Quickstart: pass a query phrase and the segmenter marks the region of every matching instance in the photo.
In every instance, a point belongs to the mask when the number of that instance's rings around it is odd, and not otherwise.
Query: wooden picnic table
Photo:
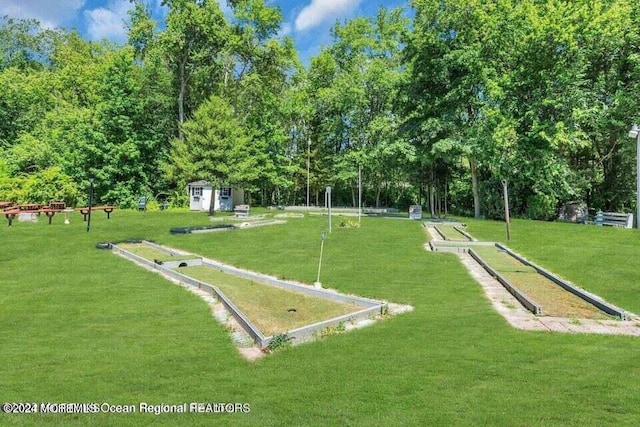
[[[11,226],[13,221],[17,215],[24,214],[35,214],[39,215],[43,213],[47,216],[49,225],[51,225],[53,216],[58,212],[62,212],[66,209],[65,202],[51,202],[49,206],[42,206],[41,204],[33,203],[24,204],[3,209],[3,213],[8,221],[8,226]]]
[[[114,211],[113,210],[117,209],[117,206],[106,205],[104,206],[91,206],[91,208],[87,207],[84,207],[78,208],[79,212],[83,215],[83,221],[86,221],[89,213],[89,210],[93,211],[100,210],[104,211],[107,215],[107,218],[110,219],[110,213]]]
[[[48,219],[48,224],[51,225],[53,216],[57,213],[63,211],[58,209],[44,208],[34,209],[30,210],[26,209],[12,209],[4,210],[3,212],[5,216],[8,221],[8,226],[12,226],[12,222],[17,215],[26,214],[39,214],[44,213]]]
[[[10,208],[15,204],[12,202],[4,201],[0,201],[0,210],[4,210],[5,209]]]
[[[61,201],[51,201],[49,204],[49,208],[62,211],[67,208],[65,202]]]
[[[41,209],[42,205],[41,204],[33,203],[30,203],[26,204],[22,204],[18,205],[17,209],[21,211],[30,211],[27,213],[35,213],[31,211],[37,211]]]

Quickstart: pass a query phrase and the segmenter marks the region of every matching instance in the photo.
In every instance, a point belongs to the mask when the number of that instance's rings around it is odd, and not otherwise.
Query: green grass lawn
[[[193,213],[116,211],[108,221],[105,215],[94,215],[90,234],[77,213],[68,226],[56,217],[50,227],[46,222],[0,227],[0,400],[8,402],[105,402],[116,404],[206,402],[247,402],[252,410],[247,414],[166,414],[0,415],[0,425],[341,425],[580,425],[636,425],[640,417],[640,339],[629,337],[530,332],[512,329],[494,310],[454,254],[428,253],[422,247],[427,238],[419,222],[364,217],[360,229],[335,228],[326,241],[321,282],[340,291],[412,305],[415,310],[362,329],[280,351],[251,364],[240,356],[223,326],[217,323],[203,300],[166,280],[94,245],[99,242],[142,238],[276,276],[312,283],[315,279],[321,230],[326,227],[326,218],[312,217],[290,220],[284,225],[218,233],[170,235],[169,228],[211,224],[206,215]],[[537,263],[628,310],[640,312],[640,271],[634,263],[640,254],[640,234],[636,231],[528,221],[513,221],[510,247]],[[504,241],[504,223],[465,219],[470,233],[478,239]]]

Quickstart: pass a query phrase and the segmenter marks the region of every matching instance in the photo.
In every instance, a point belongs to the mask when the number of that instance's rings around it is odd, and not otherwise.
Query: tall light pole
[[[361,223],[362,207],[362,173],[361,166],[359,163],[358,168],[358,221],[359,225]]]
[[[310,200],[310,148],[311,142],[310,138],[308,138],[307,143],[308,148],[307,153],[307,186],[306,203],[307,211],[309,210]]]
[[[331,187],[327,186],[325,190],[325,204],[328,210],[328,214],[329,224],[328,223],[329,233],[333,232],[332,231],[332,217],[331,206],[332,208]]]
[[[637,149],[636,156],[637,164],[636,179],[637,183],[636,206],[636,228],[640,228],[640,130],[637,124],[633,124],[628,134],[630,138],[635,138],[636,140]]]

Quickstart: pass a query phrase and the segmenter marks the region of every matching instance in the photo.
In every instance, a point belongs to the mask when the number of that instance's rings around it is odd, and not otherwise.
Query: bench
[[[55,210],[62,211],[65,209],[66,209],[66,205],[64,201],[51,201],[49,204],[48,208],[51,209]]]
[[[12,202],[4,201],[0,201],[0,210],[3,210],[8,209],[14,206],[14,203]]]
[[[8,221],[8,227],[12,226],[12,222],[17,215],[26,214],[39,214],[44,213],[48,219],[48,224],[51,225],[53,216],[57,213],[64,211],[61,209],[53,209],[49,207],[34,209],[19,208],[27,205],[22,205],[17,209],[5,209],[3,212],[5,216]]]
[[[248,205],[237,205],[234,209],[235,216],[238,217],[247,217],[249,216],[250,206]]]
[[[22,211],[37,211],[42,208],[41,204],[34,203],[30,203],[28,204],[22,204],[17,206],[16,209]],[[34,213],[32,212],[27,212],[30,213]]]
[[[110,219],[110,213],[114,210],[118,208],[115,206],[105,205],[107,206],[95,206],[78,208],[79,212],[83,215],[83,221],[86,221],[88,215],[90,211],[95,211],[100,210],[104,211],[107,215],[107,218]]]
[[[386,214],[396,214],[400,211],[396,208],[382,207],[375,208],[371,207],[367,208],[363,208],[362,211],[363,214],[374,216]]]
[[[606,212],[598,211],[594,221],[596,225],[601,226],[605,225],[607,226],[611,226],[629,228],[633,228],[633,214],[629,213],[624,213]]]

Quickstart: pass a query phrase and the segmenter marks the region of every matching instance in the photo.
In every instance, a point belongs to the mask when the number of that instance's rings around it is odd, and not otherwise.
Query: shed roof
[[[200,181],[196,181],[186,184],[189,186],[211,186],[211,182],[206,180],[198,180]]]

